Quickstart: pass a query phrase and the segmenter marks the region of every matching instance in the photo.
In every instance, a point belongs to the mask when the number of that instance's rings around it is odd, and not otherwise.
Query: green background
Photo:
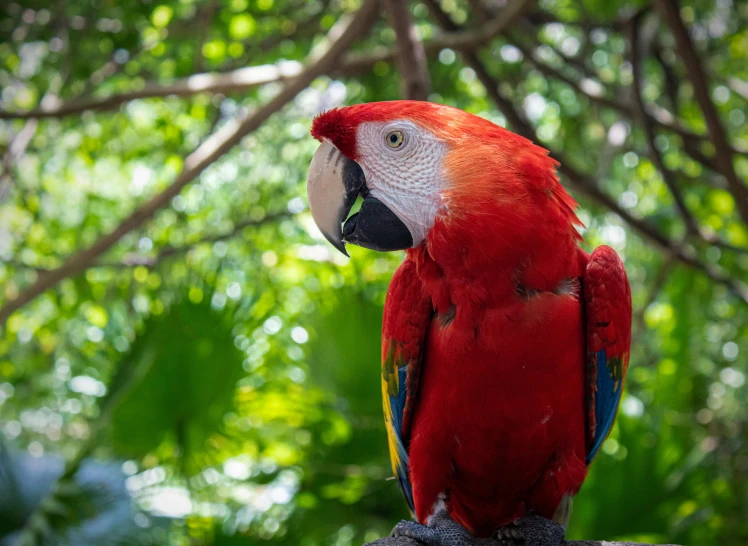
[[[349,261],[319,237],[306,207],[306,171],[317,143],[307,133],[314,114],[335,105],[400,98],[398,67],[391,59],[353,69],[341,62],[221,157],[152,217],[133,228],[109,250],[11,315],[0,334],[0,544],[221,544],[355,545],[385,535],[408,511],[391,476],[380,404],[379,345],[382,307],[389,279],[403,256],[351,248]],[[707,135],[707,127],[677,46],[662,18],[647,3],[545,0],[477,51],[503,97],[526,118],[541,144],[592,182],[604,199],[561,177],[581,204],[585,250],[609,243],[624,257],[634,296],[632,363],[620,415],[576,501],[568,536],[721,546],[748,542],[748,449],[745,444],[747,409],[748,304],[738,292],[748,273],[748,232],[717,161],[712,138],[687,139],[663,126],[655,127],[655,147],[700,233],[689,230],[650,148],[634,102],[626,22],[639,9],[647,45],[642,63],[642,98],[691,133]],[[194,147],[235,118],[257,110],[281,89],[279,82],[243,89],[130,100],[111,108],[35,120],[0,119],[0,308],[77,251],[89,246],[174,180]],[[233,0],[5,2],[0,10],[0,110],[20,113],[50,103],[136,92],[201,73],[215,74],[287,60],[302,62],[338,20],[360,7],[356,1]],[[733,166],[743,183],[748,175],[747,83],[748,6],[743,2],[688,0],[679,8],[707,72],[709,93],[735,154]],[[429,48],[432,100],[456,106],[512,128],[473,69],[452,49]],[[440,5],[456,24],[477,29],[502,3],[444,0]],[[352,55],[369,56],[395,44],[395,34],[381,14],[369,34],[354,45]],[[441,37],[426,5],[413,1],[409,6],[419,35],[429,44]],[[665,241],[658,245],[610,208],[642,220]],[[31,139],[17,154],[22,135]]]

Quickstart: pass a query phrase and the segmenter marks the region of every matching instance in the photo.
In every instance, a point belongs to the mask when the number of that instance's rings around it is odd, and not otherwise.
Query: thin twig
[[[274,33],[258,42],[254,40],[246,40],[242,42],[245,52],[242,56],[228,63],[225,70],[231,70],[233,66],[244,66],[250,63],[251,60],[258,52],[264,54],[269,52],[285,40],[292,39],[296,41],[312,37],[318,30],[320,26],[320,21],[327,11],[330,0],[325,0],[321,3],[321,7],[314,14],[299,22],[293,21],[295,28],[292,34],[288,35],[282,33]],[[297,5],[286,15],[291,18],[291,11],[295,11],[299,9]]]
[[[395,32],[398,52],[397,61],[401,77],[402,97],[413,100],[427,100],[431,87],[424,47],[418,35],[409,10],[407,0],[385,0],[385,4],[389,22]]]
[[[729,88],[734,92],[747,101],[748,101],[748,82],[745,81],[733,76],[728,78],[727,83]]]
[[[318,76],[331,70],[340,56],[362,35],[368,32],[376,17],[378,6],[377,0],[366,0],[354,17],[339,22],[328,32],[329,42],[322,54],[311,53],[308,66],[297,78],[290,82],[272,99],[253,113],[240,120],[228,122],[195,150],[185,159],[183,170],[167,188],[134,211],[111,232],[102,237],[91,246],[76,253],[69,258],[58,268],[40,276],[33,284],[0,309],[0,325],[4,325],[11,314],[64,279],[79,273],[84,270],[125,235],[151,218],[155,212],[165,206],[187,185],[209,166],[289,102]]]
[[[671,111],[677,114],[680,110],[680,99],[679,94],[680,80],[674,71],[672,66],[667,63],[663,55],[663,47],[659,40],[655,39],[652,52],[654,58],[658,63],[662,69],[665,81],[664,90],[670,101]]]
[[[563,20],[555,13],[545,11],[541,8],[528,15],[527,19],[535,26],[553,23],[559,23],[563,25],[576,27],[588,34],[594,30],[605,27],[615,31],[619,31],[624,28],[628,21],[629,15],[625,15],[604,24],[590,19],[580,19],[575,21]],[[647,6],[641,10],[649,9]]]
[[[530,61],[537,70],[545,75],[561,81],[567,84],[577,93],[584,96],[593,102],[625,114],[631,115],[631,108],[622,102],[607,97],[603,91],[601,85],[586,85],[582,82],[568,76],[558,69],[542,61],[538,56],[535,48],[529,48],[518,40],[513,40],[512,44],[522,52],[524,58]]]
[[[162,248],[153,256],[132,255],[126,256],[120,261],[114,262],[100,263],[92,264],[92,267],[132,267],[139,266],[154,267],[167,258],[186,253],[194,249],[197,245],[214,243],[232,238],[236,236],[248,227],[256,227],[264,225],[279,219],[289,218],[293,215],[289,212],[281,212],[266,215],[260,220],[247,219],[234,224],[233,228],[223,233],[206,235],[197,240],[187,244],[176,247],[168,246]]]
[[[706,74],[685,25],[680,16],[678,3],[674,0],[656,0],[655,4],[668,26],[675,39],[678,52],[683,61],[686,68],[686,74],[691,82],[696,100],[700,107],[704,116],[708,131],[715,148],[716,158],[727,180],[729,190],[736,202],[739,213],[744,223],[748,225],[748,187],[738,177],[733,164],[733,151],[729,144],[717,111],[710,97]]]
[[[735,245],[725,241],[719,238],[716,234],[712,234],[702,231],[701,234],[702,239],[708,244],[722,249],[741,254],[748,254],[748,248]]]
[[[7,194],[10,188],[12,180],[12,171],[13,167],[24,154],[31,140],[35,134],[38,126],[38,120],[34,119],[29,119],[25,123],[22,129],[12,138],[2,159],[2,173],[0,173],[0,202],[2,202]]]
[[[195,72],[202,72],[204,69],[204,56],[202,51],[203,46],[209,35],[211,25],[219,3],[215,0],[209,0],[208,4],[202,9],[198,9],[196,18],[198,26],[195,48],[195,57],[193,63]]]
[[[675,261],[672,255],[667,255],[663,263],[658,270],[648,294],[647,300],[634,316],[633,322],[634,326],[633,330],[635,334],[644,330],[645,315],[648,308],[654,303],[667,280],[675,264]]]
[[[223,233],[209,234],[181,246],[165,246],[159,249],[155,255],[126,254],[120,261],[102,262],[94,262],[88,265],[88,268],[100,267],[117,268],[127,268],[140,266],[155,267],[168,258],[187,253],[199,245],[213,243],[230,239],[238,235],[247,227],[258,227],[280,219],[290,218],[294,215],[288,211],[269,214],[258,220],[248,219],[235,223],[231,229]],[[33,270],[40,274],[50,272],[48,268],[30,265],[18,260],[11,259],[3,263],[18,269]]]

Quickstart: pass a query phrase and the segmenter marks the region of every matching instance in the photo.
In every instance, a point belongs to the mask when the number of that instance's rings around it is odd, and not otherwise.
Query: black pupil
[[[395,134],[393,134],[390,136],[390,140],[393,144],[397,142],[398,140],[398,136]]]

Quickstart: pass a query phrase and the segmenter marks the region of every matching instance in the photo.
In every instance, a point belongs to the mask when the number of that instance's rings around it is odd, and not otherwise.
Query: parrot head
[[[527,140],[485,119],[452,107],[420,101],[393,101],[349,106],[324,112],[314,119],[310,133],[322,143],[313,157],[308,176],[308,199],[314,221],[329,242],[347,256],[345,242],[381,251],[415,248],[428,239],[435,225],[459,225],[471,232],[507,231],[500,226],[531,231],[549,222],[570,231],[578,221],[573,211],[576,204],[559,183],[555,174],[556,162],[548,156],[546,151]],[[348,217],[352,207],[359,195],[363,200],[359,212]],[[501,233],[485,233],[489,237],[501,237]],[[481,221],[490,217],[500,222]]]

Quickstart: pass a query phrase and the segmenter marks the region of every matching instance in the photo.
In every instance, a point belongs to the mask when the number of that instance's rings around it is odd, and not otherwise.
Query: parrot
[[[347,256],[346,243],[381,252],[404,250],[405,257],[389,284],[383,313],[381,386],[386,429],[393,471],[415,521],[400,521],[391,535],[408,537],[428,546],[472,546],[478,537],[492,537],[525,545],[558,546],[564,539],[572,501],[615,420],[628,367],[631,341],[631,290],[622,260],[608,245],[588,253],[582,249],[581,223],[575,212],[578,205],[561,184],[555,170],[559,165],[544,148],[486,119],[454,107],[429,102],[402,100],[341,106],[319,114],[312,120],[311,135],[320,142],[309,167],[307,190],[310,213],[320,232],[335,248]],[[357,199],[361,208],[350,215]]]

